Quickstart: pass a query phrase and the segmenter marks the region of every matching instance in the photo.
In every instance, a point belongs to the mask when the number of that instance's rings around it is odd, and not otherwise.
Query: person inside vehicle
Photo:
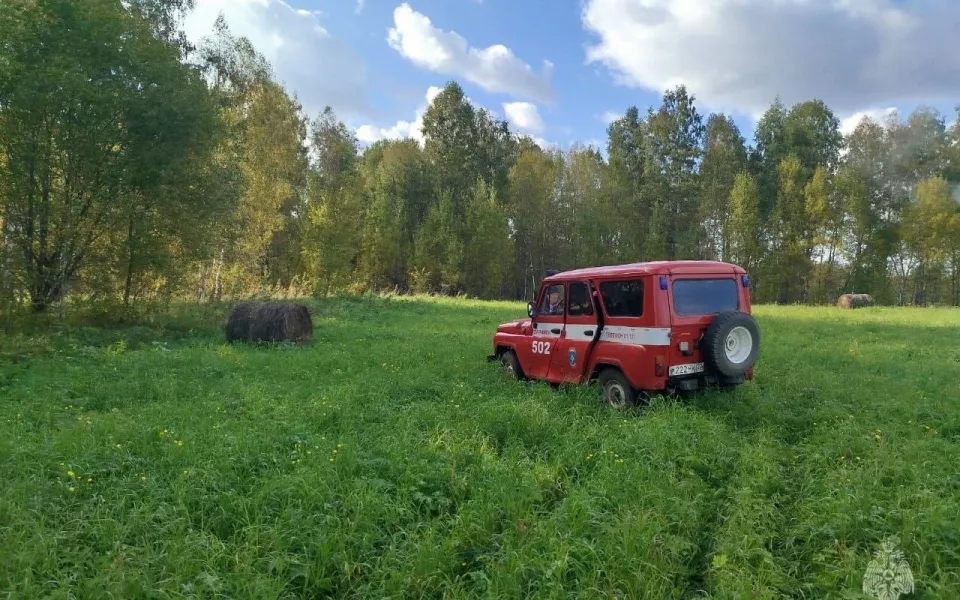
[[[542,312],[546,315],[562,315],[564,310],[563,297],[562,299],[563,287],[561,286],[552,286],[548,291],[548,293],[545,299],[545,305]]]

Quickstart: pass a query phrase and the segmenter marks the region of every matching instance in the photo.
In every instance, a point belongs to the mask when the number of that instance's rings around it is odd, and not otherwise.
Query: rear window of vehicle
[[[607,315],[613,317],[641,317],[643,312],[643,285],[641,280],[630,280],[626,281],[614,281],[602,282],[599,287]]]
[[[736,280],[728,278],[721,279],[686,279],[678,280],[673,283],[673,297],[675,314],[683,316],[714,314],[725,311],[734,311],[738,309],[738,293]]]

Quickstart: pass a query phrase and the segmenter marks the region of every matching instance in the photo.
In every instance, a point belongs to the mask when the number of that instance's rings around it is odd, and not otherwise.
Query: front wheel
[[[516,354],[511,350],[506,350],[501,354],[500,359],[501,372],[510,379],[519,380],[523,378],[522,371]]]
[[[598,380],[602,393],[604,402],[608,407],[619,410],[635,405],[637,396],[636,392],[620,371],[613,369],[606,369],[599,375]]]

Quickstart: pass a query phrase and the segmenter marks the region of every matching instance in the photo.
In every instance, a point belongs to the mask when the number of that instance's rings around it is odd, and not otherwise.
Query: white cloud
[[[550,83],[552,64],[546,60],[540,74],[536,74],[530,66],[514,55],[510,49],[499,44],[480,49],[471,47],[463,37],[454,31],[444,31],[434,26],[428,17],[413,10],[406,2],[394,9],[394,26],[389,29],[387,39],[389,46],[417,66],[444,75],[462,77],[478,85],[488,92],[501,93],[542,102],[551,102],[554,96]]]
[[[249,39],[256,49],[270,61],[277,78],[291,93],[295,92],[309,115],[314,116],[327,105],[332,106],[340,118],[355,116],[372,116],[373,112],[367,101],[366,65],[348,44],[330,34],[320,23],[319,18],[323,15],[318,11],[296,10],[282,0],[197,0],[196,9],[185,18],[185,29],[189,38],[195,42],[212,33],[214,23],[219,13],[223,12],[232,33]]]
[[[428,105],[432,104],[435,98],[443,91],[442,88],[434,86],[430,86],[427,91],[426,96],[427,101]],[[466,99],[469,101],[469,98]]]
[[[443,88],[430,86],[425,95],[426,102],[417,109],[415,119],[411,121],[401,120],[391,127],[381,128],[367,124],[358,127],[356,131],[357,140],[365,144],[369,144],[386,139],[401,139],[412,138],[422,145],[424,140],[422,130],[423,118],[426,111]]]
[[[591,138],[586,141],[584,145],[587,147],[590,147],[594,148],[602,153],[606,152],[607,143],[603,141],[599,140],[595,138]]]
[[[587,61],[606,64],[619,83],[662,91],[683,82],[710,109],[755,114],[765,109],[778,94],[787,105],[819,97],[839,114],[850,114],[865,107],[948,100],[960,94],[960,36],[955,35],[960,16],[960,1],[944,0],[585,0],[582,16],[583,26],[598,37],[595,44],[587,48]]]
[[[601,114],[596,117],[605,124],[608,125],[621,118],[623,114],[610,110],[611,111],[606,111]]]
[[[363,10],[365,5],[365,0],[356,0],[356,5],[355,12],[356,14],[360,14]]]
[[[541,137],[535,136],[531,136],[531,138],[542,150],[549,151],[554,151],[559,149],[559,145],[555,142],[547,140]]]
[[[380,127],[366,123],[356,128],[355,135],[360,142],[368,145],[385,139],[414,139],[422,146],[424,142],[422,127],[424,115],[437,96],[443,91],[440,87],[430,86],[424,95],[425,102],[418,107],[412,121],[400,120],[390,127]],[[528,103],[520,102],[516,103],[505,103],[504,108],[508,119],[514,126],[530,136],[532,140],[544,149],[559,149],[559,144],[537,136],[545,128],[536,106]],[[466,96],[467,101],[477,110],[485,108]],[[488,111],[495,117],[493,111]]]
[[[503,106],[508,121],[520,130],[534,134],[542,133],[544,129],[544,123],[536,105],[528,102],[512,102],[510,103],[504,103]]]
[[[840,126],[840,130],[843,135],[848,135],[853,132],[864,118],[869,118],[874,121],[883,124],[889,116],[898,110],[894,107],[866,110],[854,113],[848,117],[841,120]]]

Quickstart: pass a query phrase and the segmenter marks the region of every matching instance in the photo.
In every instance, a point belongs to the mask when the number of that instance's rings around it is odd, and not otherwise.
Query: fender
[[[491,362],[499,360],[502,353],[497,350],[502,349],[508,350],[517,353],[516,349],[515,344],[502,342],[498,340],[495,340],[495,353],[487,355],[487,360]]]

